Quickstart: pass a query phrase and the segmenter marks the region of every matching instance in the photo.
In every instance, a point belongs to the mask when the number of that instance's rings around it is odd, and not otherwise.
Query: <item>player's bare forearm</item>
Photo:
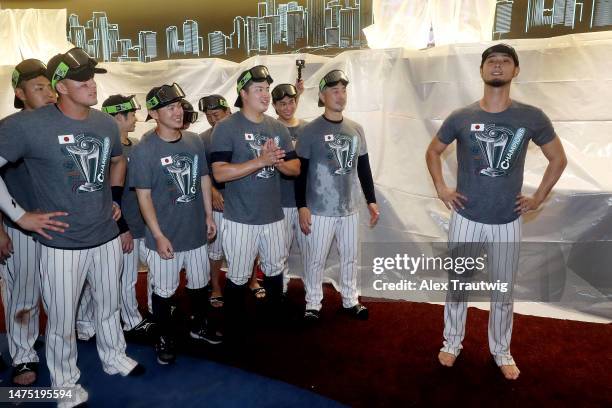
[[[447,146],[447,145],[439,141],[436,135],[432,140],[426,152],[426,161],[429,172],[435,187],[438,192],[447,187],[443,177],[441,156]]]
[[[543,153],[549,162],[546,169],[540,184],[533,197],[540,202],[543,202],[559,179],[567,165],[567,159],[560,138],[556,137],[552,141],[542,146],[541,149]]]
[[[295,177],[299,176],[300,172],[300,163],[299,159],[291,159],[291,160],[279,162],[276,166],[279,171],[285,175],[291,177]]]
[[[204,206],[205,208],[206,216],[212,216],[212,185],[211,180],[209,175],[201,176],[201,187],[203,195]]]
[[[213,173],[215,180],[220,183],[237,180],[247,176],[259,170],[265,166],[260,157],[253,159],[246,162],[240,163],[216,162],[212,164]]]
[[[124,186],[126,173],[127,169],[127,159],[121,155],[112,157],[110,163],[110,180],[111,186]]]
[[[455,190],[448,187],[445,182],[443,176],[441,155],[448,146],[439,140],[437,136],[435,136],[429,146],[426,153],[426,163],[437,193],[438,198],[442,201],[449,210],[456,210],[459,208],[464,208],[467,198]]]
[[[140,189],[136,188],[136,192],[140,210],[144,220],[156,240],[159,237],[164,236],[159,225],[155,210],[151,196],[151,189]]]

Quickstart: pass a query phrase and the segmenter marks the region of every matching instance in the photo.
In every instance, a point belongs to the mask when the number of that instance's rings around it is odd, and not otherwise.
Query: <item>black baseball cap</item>
[[[181,88],[176,82],[171,85],[164,85],[152,88],[146,95],[146,106],[148,110],[156,110],[181,100],[186,96]],[[152,119],[149,114],[145,120]]]
[[[262,82],[267,81],[270,85],[273,81],[273,80],[266,66],[262,65],[258,65],[248,70],[242,72],[237,80],[237,91],[238,95],[235,103],[234,104],[235,107],[241,108],[243,104],[240,95],[240,90],[247,86],[251,82]]]
[[[208,110],[222,109],[225,110],[229,109],[229,105],[226,99],[222,96],[217,94],[207,96],[203,97],[199,100],[199,110],[204,113]]]
[[[485,61],[491,54],[496,53],[501,53],[509,55],[513,59],[515,66],[519,67],[519,61],[518,56],[514,48],[508,44],[502,43],[498,43],[488,48],[482,53],[481,66],[482,67]]]
[[[325,88],[329,87],[333,87],[339,83],[341,83],[345,86],[349,85],[349,81],[347,75],[341,70],[332,70],[325,75],[319,82],[319,91],[322,92]],[[324,105],[320,98],[318,100],[318,106],[323,107]]]
[[[114,116],[119,113],[135,111],[141,109],[141,107],[137,100],[136,101],[135,95],[125,96],[119,94],[108,96],[108,98],[102,103],[102,111],[103,111]]]
[[[65,53],[56,55],[50,59],[47,65],[47,76],[51,83],[52,88],[55,89],[58,82],[64,79],[68,79],[83,82],[93,78],[94,74],[100,74],[107,73],[107,70],[103,68],[96,68],[97,61],[91,57],[81,48],[75,47]]]
[[[296,98],[298,93],[295,85],[286,83],[284,84],[280,84],[275,87],[272,91],[271,95],[274,103],[288,96],[292,98]]]
[[[183,109],[183,123],[188,123],[192,124],[196,122],[199,116],[198,112],[194,111],[194,107],[191,103],[184,99],[181,100],[181,105]]]
[[[19,63],[14,69],[12,75],[12,86],[14,90],[24,81],[36,78],[40,76],[46,76],[47,68],[44,63],[37,59],[26,59]],[[14,102],[14,107],[18,109],[23,109],[26,107],[21,100],[15,95]]]

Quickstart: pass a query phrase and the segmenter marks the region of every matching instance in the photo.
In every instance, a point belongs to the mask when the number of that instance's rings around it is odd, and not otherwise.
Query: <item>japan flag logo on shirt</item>
[[[163,166],[165,166],[169,165],[173,163],[173,160],[171,156],[167,156],[162,158],[161,157],[160,161]]]
[[[485,126],[484,124],[478,123],[476,124],[471,124],[470,132],[479,132],[484,130]]]
[[[253,134],[251,133],[245,133],[245,140],[248,141],[254,141],[255,139]]]
[[[70,134],[66,135],[58,135],[58,141],[60,145],[67,144],[71,144],[75,143],[74,135]]]
[[[329,142],[334,141],[334,135],[332,134],[328,134],[330,135],[324,135],[324,140],[325,142]]]

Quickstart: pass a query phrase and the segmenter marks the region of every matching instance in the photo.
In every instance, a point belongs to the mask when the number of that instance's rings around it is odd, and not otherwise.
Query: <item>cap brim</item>
[[[25,107],[22,101],[16,96],[14,98],[14,107],[17,109],[24,109]]]
[[[104,74],[108,72],[105,68],[101,68],[98,67],[94,68],[94,73],[99,74]]]
[[[239,94],[234,104],[235,107],[241,108],[242,106],[242,101],[240,96]]]

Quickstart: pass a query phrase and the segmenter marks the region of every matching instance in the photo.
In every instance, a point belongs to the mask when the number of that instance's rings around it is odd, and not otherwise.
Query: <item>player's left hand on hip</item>
[[[377,223],[379,219],[380,215],[380,212],[377,204],[375,203],[370,203],[368,206],[368,210],[370,214],[370,227],[374,227]]]
[[[118,221],[120,219],[121,215],[121,210],[118,204],[114,202],[113,201],[112,213],[112,217],[114,221]]]
[[[538,209],[543,202],[534,196],[526,196],[519,194],[515,203],[516,204],[515,211],[520,214],[524,214],[530,211],[534,211]]]

